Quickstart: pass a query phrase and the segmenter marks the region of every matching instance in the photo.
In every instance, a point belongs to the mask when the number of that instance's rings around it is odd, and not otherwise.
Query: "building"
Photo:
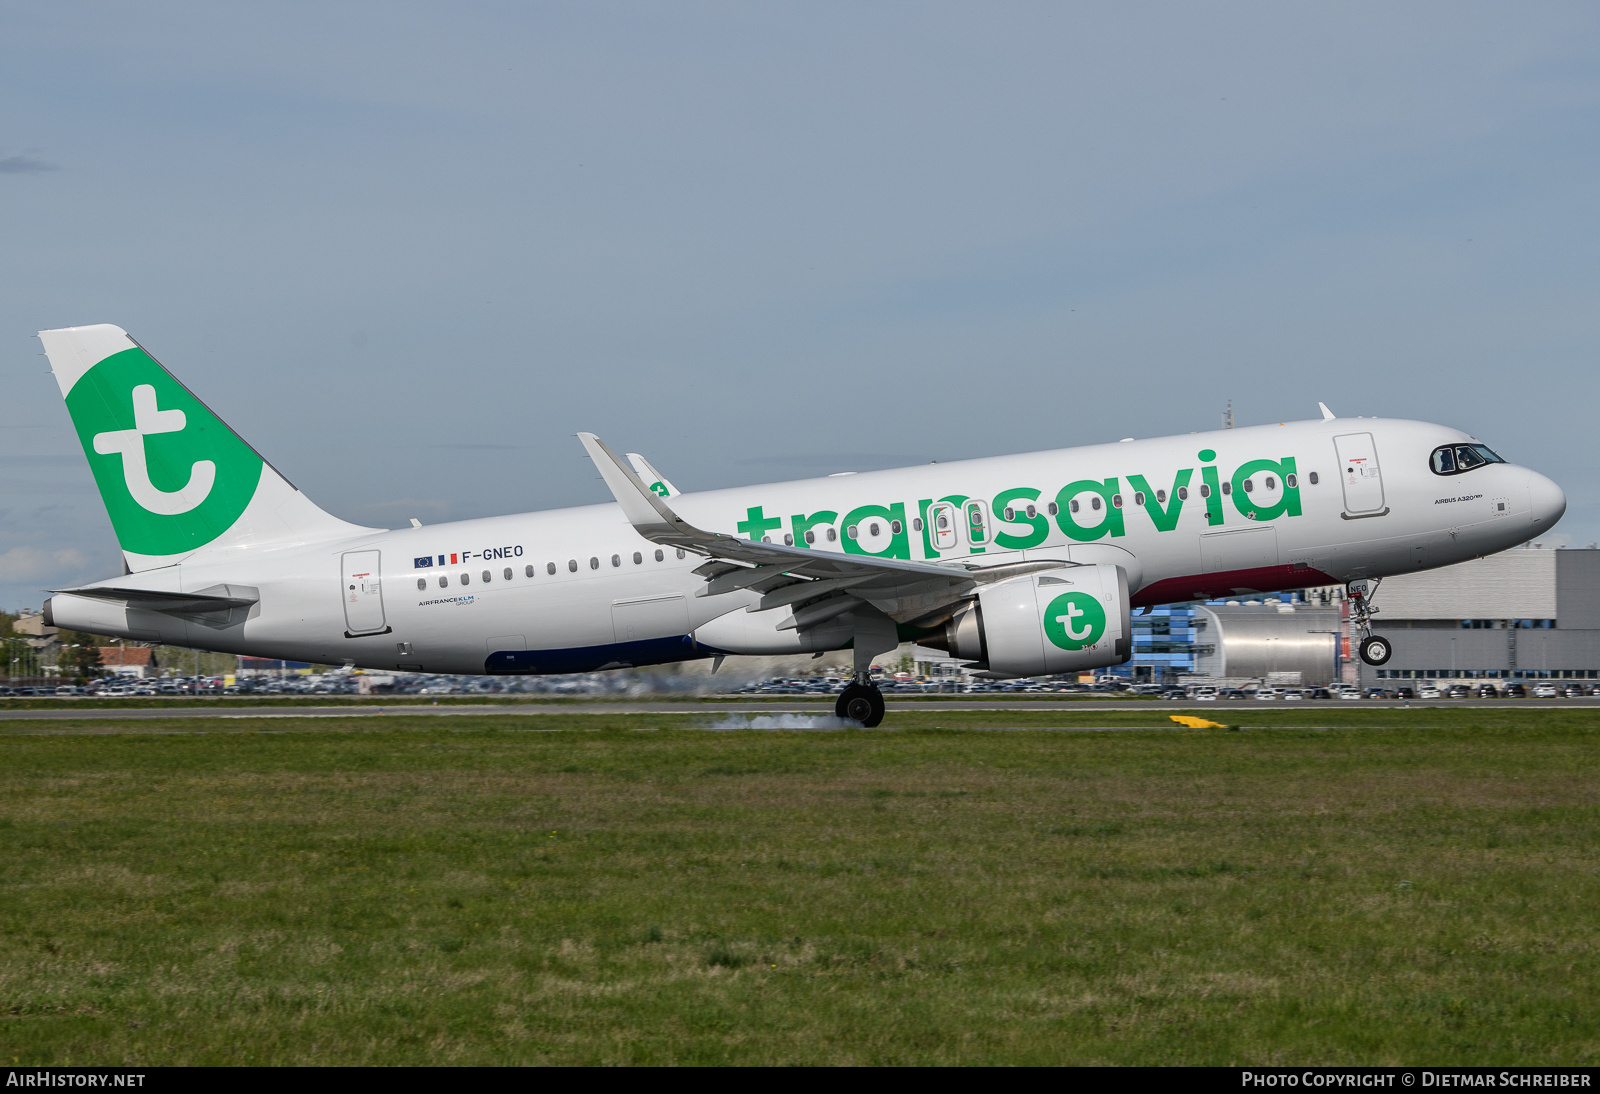
[[[1146,613],[1135,613],[1131,621],[1133,633],[1132,658],[1128,664],[1116,667],[1112,672],[1128,676],[1136,683],[1175,683],[1179,677],[1194,672],[1194,636],[1195,610],[1191,604],[1155,607]]]
[[[1395,680],[1545,679],[1600,679],[1600,550],[1549,550],[1531,546],[1430,571],[1384,578],[1371,601],[1377,610],[1372,629],[1390,640],[1394,652],[1386,666],[1358,665],[1362,686],[1392,686]]]
[[[159,668],[153,648],[145,647],[99,646],[101,667],[107,674],[129,676],[140,679],[159,676]]]
[[[1196,607],[1194,651],[1195,674],[1215,680],[1242,683],[1255,681],[1291,686],[1326,687],[1340,678],[1341,608],[1331,597],[1320,597],[1312,603],[1303,598],[1271,598],[1265,601],[1209,603]]]

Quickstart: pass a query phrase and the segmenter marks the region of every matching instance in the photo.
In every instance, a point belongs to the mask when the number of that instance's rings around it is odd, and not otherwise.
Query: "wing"
[[[868,603],[899,623],[930,626],[948,616],[955,605],[974,594],[978,585],[1070,564],[1065,561],[1020,562],[988,567],[931,563],[822,551],[749,540],[697,528],[681,518],[592,433],[577,434],[632,526],[644,539],[704,555],[709,561],[693,571],[707,580],[697,596],[713,596],[746,589],[761,593],[761,599],[746,610],[759,611],[792,606],[795,615],[782,625],[804,631]]]

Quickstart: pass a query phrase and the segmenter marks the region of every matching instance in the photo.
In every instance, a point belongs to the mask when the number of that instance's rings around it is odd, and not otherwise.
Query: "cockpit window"
[[[1474,469],[1490,463],[1504,463],[1505,461],[1486,446],[1481,444],[1443,446],[1434,450],[1430,458],[1430,467],[1434,473],[1442,475],[1456,474]]]

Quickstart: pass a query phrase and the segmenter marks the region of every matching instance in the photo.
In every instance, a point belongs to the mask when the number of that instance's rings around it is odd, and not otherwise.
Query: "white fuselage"
[[[989,565],[1016,560],[1054,559],[1123,565],[1135,606],[1349,581],[1441,566],[1505,549],[1549,530],[1566,505],[1556,484],[1524,467],[1499,462],[1454,475],[1434,474],[1428,456],[1437,447],[1471,440],[1459,431],[1418,421],[1334,418],[679,495],[670,503],[685,520],[713,531],[830,551]],[[702,596],[701,557],[655,546],[635,532],[615,503],[369,533],[336,541],[206,554],[103,584],[191,593],[222,586],[247,587],[259,598],[243,619],[198,621],[69,595],[55,596],[51,609],[57,626],[272,658],[430,672],[568,672],[688,659],[719,652],[772,653],[813,648],[791,631],[773,630],[782,609],[751,615],[737,628],[707,626],[755,601],[752,592]],[[738,642],[706,640],[712,634],[753,634]]]

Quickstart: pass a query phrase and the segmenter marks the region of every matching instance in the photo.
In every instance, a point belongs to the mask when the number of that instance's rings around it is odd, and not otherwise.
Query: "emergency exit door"
[[[929,508],[927,519],[929,523],[929,538],[935,550],[941,551],[954,549],[958,543],[957,512],[956,507],[948,502],[937,502]]]
[[[1370,433],[1356,433],[1334,437],[1336,452],[1340,461],[1339,470],[1343,491],[1346,516],[1376,516],[1386,512],[1380,468],[1373,438]]]
[[[345,553],[342,558],[344,608],[348,637],[385,632],[386,628],[381,589],[380,551],[358,551]]]

